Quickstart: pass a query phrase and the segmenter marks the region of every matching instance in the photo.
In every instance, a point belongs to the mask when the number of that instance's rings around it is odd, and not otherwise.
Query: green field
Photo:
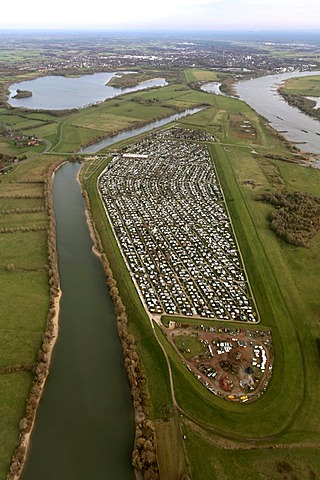
[[[320,76],[312,75],[313,76],[308,76],[293,78],[286,80],[283,89],[284,93],[291,94],[296,94],[306,96],[313,96],[317,97],[320,96]]]
[[[210,70],[206,70],[202,69],[193,68],[184,71],[185,78],[187,82],[199,81],[201,82],[218,81],[219,77],[219,75],[215,72]]]
[[[31,175],[35,180],[38,167],[37,161],[27,161],[16,166],[12,173],[1,177],[0,190],[0,210],[8,212],[0,214],[0,283],[1,298],[0,319],[0,367],[22,366],[33,364],[37,361],[37,353],[41,345],[47,316],[49,299],[48,276],[45,266],[47,262],[47,234],[46,230],[48,223],[47,212],[43,210],[33,212],[32,209],[44,208],[43,183],[20,183]],[[1,394],[0,405],[0,421],[2,426],[0,434],[0,479],[5,478],[14,448],[17,442],[19,421],[24,415],[25,404],[32,380],[31,374],[22,371],[15,373],[0,373]],[[5,229],[11,229],[8,234]],[[39,182],[44,178],[38,177]]]
[[[33,150],[21,150],[29,158],[15,165],[10,174],[0,177],[0,210],[17,210],[0,216],[0,228],[12,228],[12,233],[0,233],[0,367],[34,363],[41,342],[48,310],[47,237],[46,230],[36,230],[48,226],[47,211],[28,211],[45,205],[44,183],[50,164],[62,162],[64,153],[72,152],[99,137],[110,135],[205,102],[209,108],[179,121],[179,125],[206,130],[216,136],[216,142],[210,146],[211,155],[220,180],[261,318],[261,328],[271,329],[275,348],[275,361],[273,375],[267,390],[259,400],[250,404],[234,404],[218,398],[202,387],[183,365],[175,352],[158,330],[159,340],[167,352],[172,373],[176,406],[171,393],[167,361],[152,330],[147,316],[137,295],[102,208],[96,188],[96,179],[107,160],[85,164],[83,184],[89,195],[94,221],[113,271],[129,320],[129,327],[135,338],[142,362],[147,374],[150,399],[150,417],[155,421],[158,443],[159,465],[163,478],[178,478],[191,471],[193,480],[270,479],[316,479],[320,468],[320,413],[318,408],[320,359],[316,341],[320,336],[319,272],[320,260],[320,232],[314,237],[308,249],[289,245],[278,239],[270,229],[268,218],[272,207],[256,200],[257,194],[269,191],[306,191],[320,197],[320,171],[284,161],[280,158],[294,159],[293,153],[267,129],[263,120],[249,107],[238,100],[197,91],[176,83],[163,88],[123,96],[77,112],[59,117],[48,114],[0,110],[0,119],[16,132],[21,125],[52,143],[48,154],[40,156]],[[17,441],[19,420],[23,417],[25,401],[31,382],[31,374],[24,372],[1,374],[0,431],[0,479],[5,478],[14,446]],[[212,72],[193,69],[185,72],[186,81],[206,81]],[[243,120],[250,120],[254,135],[250,138],[242,134],[240,126]],[[17,150],[7,136],[0,140],[13,155]],[[21,231],[22,227],[28,227],[30,231]]]

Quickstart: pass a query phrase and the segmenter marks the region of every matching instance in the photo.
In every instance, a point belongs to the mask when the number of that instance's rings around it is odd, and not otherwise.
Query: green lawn
[[[189,69],[184,71],[185,78],[187,82],[198,81],[204,82],[208,81],[216,81],[220,78],[219,77],[217,73],[210,70],[207,70],[195,68],[194,68]]]
[[[285,84],[283,88],[284,93],[291,94],[297,94],[305,96],[320,96],[320,76],[313,75],[311,76],[305,76],[301,77],[291,78],[285,81]]]

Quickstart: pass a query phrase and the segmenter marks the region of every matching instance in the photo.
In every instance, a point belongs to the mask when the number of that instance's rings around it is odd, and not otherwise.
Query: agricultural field
[[[284,86],[282,87],[282,91],[287,94],[294,94],[306,96],[310,96],[319,97],[320,95],[320,76],[313,75],[311,76],[305,76],[301,77],[293,78],[286,80]]]
[[[0,284],[1,298],[0,321],[0,380],[1,384],[0,417],[1,427],[0,438],[1,451],[0,460],[0,478],[5,478],[13,451],[17,442],[19,422],[24,415],[25,405],[33,376],[29,370],[37,360],[37,354],[42,342],[49,301],[48,295],[47,250],[47,231],[48,221],[44,196],[44,181],[45,177],[36,173],[38,167],[35,161],[23,161],[16,165],[10,174],[0,176]],[[16,372],[8,373],[8,369],[14,367]]]
[[[208,70],[192,68],[184,71],[184,75],[187,82],[196,82],[194,81],[202,82],[206,82],[215,81],[219,80],[220,75],[218,73]]]

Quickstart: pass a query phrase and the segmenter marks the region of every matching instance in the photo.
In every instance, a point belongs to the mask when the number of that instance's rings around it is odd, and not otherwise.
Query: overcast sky
[[[3,10],[0,20],[0,27],[5,28],[116,28],[177,29],[181,30],[188,29],[222,30],[227,29],[243,30],[276,29],[320,29],[320,0],[162,0],[158,1],[150,0],[55,0],[49,3],[42,0],[15,0],[10,7]]]

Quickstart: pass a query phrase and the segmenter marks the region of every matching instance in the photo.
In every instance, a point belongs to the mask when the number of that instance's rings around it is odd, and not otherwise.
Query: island
[[[32,92],[27,90],[23,90],[17,89],[16,92],[17,92],[12,98],[20,99],[25,98],[32,97]]]

